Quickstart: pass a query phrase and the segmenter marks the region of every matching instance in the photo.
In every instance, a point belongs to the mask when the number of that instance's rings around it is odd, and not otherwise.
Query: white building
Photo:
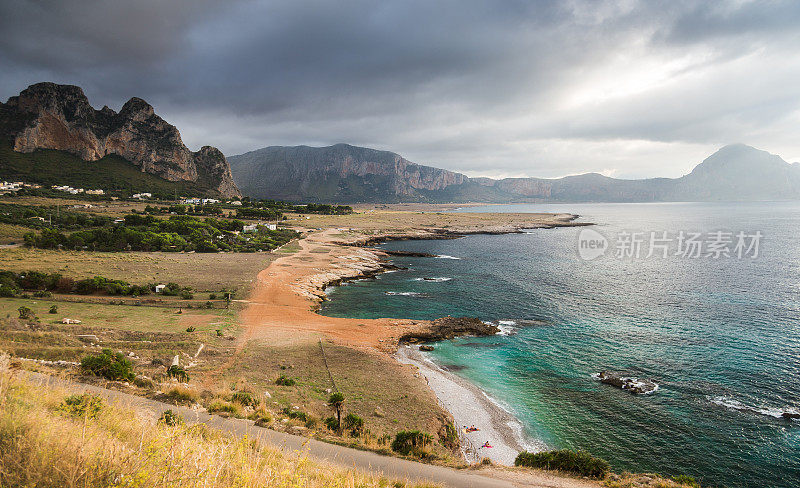
[[[242,232],[245,233],[253,233],[257,232],[258,224],[252,224],[250,225],[244,225],[243,228]]]
[[[155,286],[155,292],[158,293],[162,293],[166,286],[165,284],[159,284]]]
[[[220,203],[220,200],[209,198],[205,198],[207,199],[202,199],[202,203],[203,205],[212,204],[216,204]]]
[[[133,199],[137,199],[141,200],[153,198],[151,193],[138,193],[138,194],[131,195]]]

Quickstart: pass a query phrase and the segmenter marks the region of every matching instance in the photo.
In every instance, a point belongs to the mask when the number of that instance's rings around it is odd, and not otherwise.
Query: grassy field
[[[202,424],[198,426],[155,424],[131,411],[99,400],[97,413],[91,415],[67,406],[68,393],[60,389],[38,387],[8,374],[7,357],[0,361],[0,403],[0,486],[171,486],[212,488],[219,487],[333,487],[350,488],[431,486],[406,483],[316,463],[299,454],[287,455],[277,449],[259,446],[247,439],[237,440]]]
[[[129,252],[121,253],[43,250],[23,248],[0,249],[0,269],[18,272],[33,270],[45,272],[58,272],[75,279],[87,278],[99,275],[126,281],[133,284],[160,283],[174,282],[204,292],[220,292],[223,288],[237,291],[240,298],[246,296],[258,273],[278,257],[279,253],[195,253]],[[297,243],[291,243],[279,252],[288,252]]]
[[[4,350],[16,357],[35,359],[77,361],[85,355],[105,347],[133,354],[144,373],[151,374],[158,370],[152,362],[169,362],[174,355],[194,355],[201,344],[206,344],[207,348],[198,369],[199,373],[217,368],[231,352],[233,336],[237,333],[235,310],[186,310],[179,314],[172,308],[106,305],[6,298],[0,301],[0,350]],[[38,322],[32,324],[18,319],[18,307],[29,307],[38,316]],[[60,323],[63,317],[81,320],[80,325],[67,325]],[[58,306],[58,313],[52,314],[48,311],[52,305]],[[186,332],[187,327],[196,327],[194,332]],[[217,330],[222,331],[222,337],[217,334]]]
[[[10,224],[0,223],[0,244],[18,244],[22,242],[24,234],[31,232],[31,229],[26,227]]]
[[[271,399],[280,406],[296,406],[305,412],[321,418],[333,415],[326,403],[334,386],[346,397],[345,410],[356,414],[364,419],[365,427],[375,435],[394,434],[400,430],[416,429],[436,434],[446,420],[432,393],[420,388],[410,375],[401,373],[403,366],[392,360],[357,350],[324,342],[325,359],[318,343],[300,343],[289,346],[274,346],[252,341],[225,373],[229,383],[244,382],[257,391],[270,391]],[[281,374],[296,381],[295,386],[276,386],[275,381]]]

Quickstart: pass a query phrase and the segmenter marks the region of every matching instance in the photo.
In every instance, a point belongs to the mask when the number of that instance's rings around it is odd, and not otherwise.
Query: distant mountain
[[[394,153],[343,144],[325,147],[291,146],[272,146],[229,158],[234,179],[246,195],[262,198],[340,203],[373,202],[491,202],[496,203],[541,201],[564,202],[629,202],[800,199],[800,164],[790,164],[775,155],[741,144],[725,146],[697,166],[691,173],[680,178],[658,178],[635,180],[616,179],[593,173],[551,179],[533,178],[511,178],[496,180],[488,178],[470,178],[462,174],[413,163]]]
[[[118,113],[106,106],[99,110],[93,109],[80,87],[50,83],[38,83],[29,87],[0,106],[0,142],[11,147],[17,153],[31,153],[42,150],[62,151],[78,157],[85,161],[99,161],[114,155],[121,157],[142,172],[168,181],[190,183],[192,187],[207,190],[225,197],[240,196],[239,191],[232,178],[227,160],[218,149],[206,146],[195,152],[190,151],[183,143],[177,129],[155,114],[152,106],[140,98],[131,98]],[[0,170],[13,163],[9,161],[0,161]],[[24,158],[10,158],[16,163],[28,161]],[[48,158],[57,164],[57,155],[50,154]],[[17,174],[26,168],[16,168]]]

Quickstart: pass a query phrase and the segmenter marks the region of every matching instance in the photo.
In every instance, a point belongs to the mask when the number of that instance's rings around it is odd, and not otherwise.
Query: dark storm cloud
[[[197,2],[5,1],[0,6],[0,81],[5,97],[43,79],[83,86],[93,105],[118,107],[131,95],[148,99],[162,116],[179,126],[188,145],[215,144],[229,155],[273,144],[328,144],[342,141],[394,150],[416,161],[477,174],[553,176],[590,170],[630,176],[679,174],[718,146],[730,142],[747,142],[792,158],[800,158],[800,146],[792,135],[798,121],[800,94],[795,81],[800,73],[800,4],[794,2],[480,1]]]

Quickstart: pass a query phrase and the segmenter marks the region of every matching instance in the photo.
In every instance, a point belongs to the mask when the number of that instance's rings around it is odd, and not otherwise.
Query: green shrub
[[[241,412],[240,407],[236,404],[217,399],[211,402],[207,408],[209,413],[219,412],[223,413],[227,413],[233,416],[240,416]]]
[[[180,294],[181,299],[188,300],[190,300],[194,298],[194,296],[191,292],[187,290],[183,290]]]
[[[98,396],[84,393],[80,395],[75,394],[66,397],[58,407],[59,410],[74,416],[79,417],[95,418],[102,409],[104,404],[102,399]]]
[[[276,385],[283,386],[294,386],[296,383],[294,379],[287,377],[284,375],[280,375],[278,379],[276,381]]]
[[[51,314],[57,314],[58,312],[58,308],[56,305],[52,305],[50,308],[48,313]]]
[[[207,301],[204,306],[208,309],[213,309],[213,303],[211,301]]]
[[[168,426],[175,426],[183,424],[184,420],[182,416],[174,412],[170,408],[162,413],[158,421]]]
[[[44,290],[38,290],[33,293],[33,297],[38,298],[48,298],[52,297],[52,293],[50,291]]]
[[[231,395],[231,401],[238,403],[244,406],[249,406],[254,408],[258,406],[259,400],[251,395],[250,393],[244,392],[236,392]]]
[[[323,422],[327,428],[331,430],[332,431],[338,431],[339,424],[337,419],[336,418],[336,417],[331,416],[326,418],[325,418]]]
[[[694,488],[701,488],[700,484],[694,477],[687,475],[680,475],[672,477],[672,480],[680,484]]]
[[[287,406],[282,411],[288,418],[295,419],[299,420],[303,422],[308,422],[308,415],[304,412],[292,408]]]
[[[187,327],[186,332],[192,333],[190,332],[195,332],[196,328],[193,326],[189,326],[191,327]]]
[[[394,440],[391,445],[392,450],[401,454],[406,455],[424,456],[426,449],[432,442],[433,438],[430,434],[414,430],[411,431],[401,431],[397,433]]]
[[[344,417],[343,422],[343,428],[349,432],[352,437],[357,437],[361,435],[363,431],[364,419],[355,414],[349,413]]]
[[[548,451],[536,453],[523,452],[519,454],[515,460],[515,465],[520,466],[552,470],[556,470],[588,477],[597,478],[603,478],[609,472],[609,466],[607,462],[582,451],[565,450]]]
[[[173,378],[182,383],[188,383],[190,379],[188,374],[185,369],[177,365],[171,365],[166,372],[167,377]]]
[[[114,353],[109,349],[103,349],[100,355],[89,355],[84,357],[81,361],[81,368],[83,372],[88,373],[114,381],[122,380],[131,381],[136,377],[133,371],[133,364],[120,352]]]
[[[19,319],[24,320],[35,320],[36,316],[32,309],[29,309],[31,308],[24,306],[22,306],[18,308]]]
[[[217,295],[215,293],[211,293],[210,295],[209,293],[209,300],[215,300],[217,299]]]

